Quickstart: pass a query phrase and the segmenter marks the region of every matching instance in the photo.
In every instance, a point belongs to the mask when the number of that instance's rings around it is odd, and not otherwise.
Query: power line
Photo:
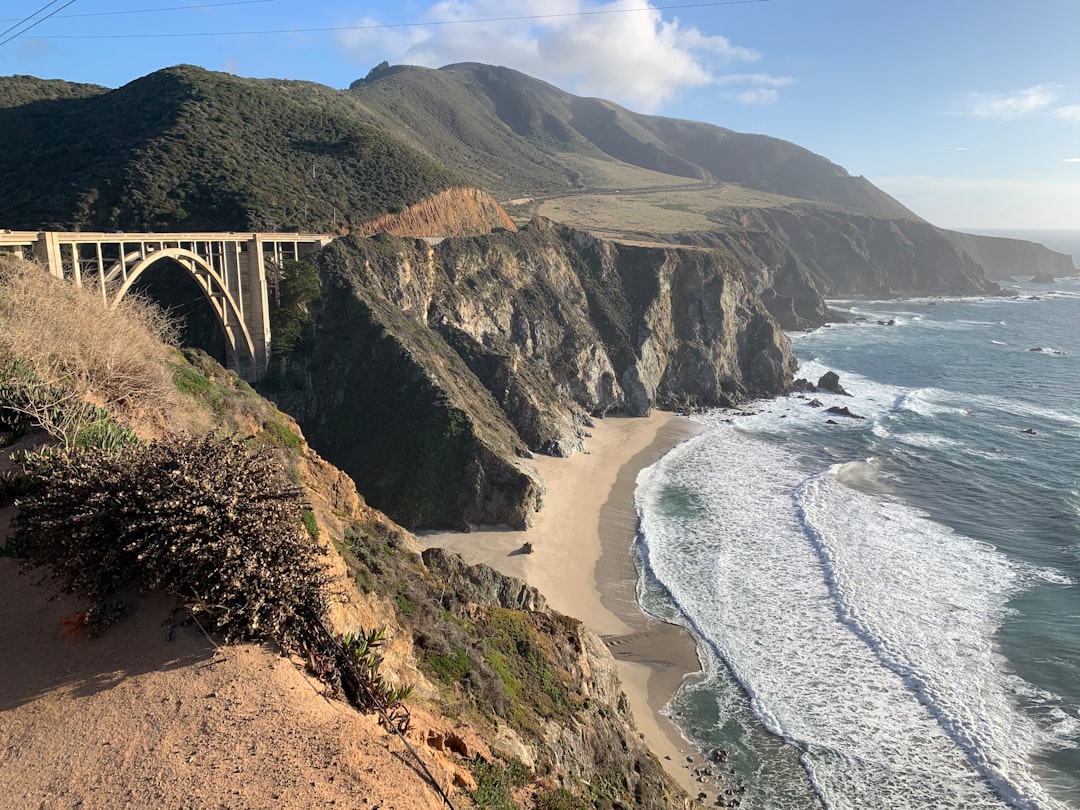
[[[280,0],[233,0],[229,2],[222,2],[188,5],[114,11],[89,12],[61,15],[55,19],[68,19],[103,16],[120,16],[132,14],[140,14],[184,10],[194,10],[227,6],[245,5],[276,2]],[[34,17],[40,10],[17,23],[21,24]],[[13,18],[0,19],[0,22],[10,22]],[[57,3],[60,0],[52,0]]]
[[[14,29],[20,26],[34,18],[38,14],[57,2],[60,0],[51,0],[49,3],[27,16],[21,19],[14,18],[4,20],[6,23],[17,19],[14,25],[0,33],[0,37],[4,36]]]
[[[215,37],[333,32],[346,31],[391,29],[537,20],[620,14],[653,11],[665,11],[767,3],[773,0],[720,0],[713,2],[621,9],[610,9],[535,15],[527,15],[439,21],[303,28],[183,33],[157,33],[82,35],[52,35],[50,39],[130,39]]]
[[[78,0],[71,0],[52,12],[38,19],[31,24],[0,42],[0,47],[13,40],[21,36],[25,33],[69,6]],[[53,4],[56,0],[48,4],[43,8],[48,8],[48,6]],[[44,9],[39,9],[35,14],[39,13]],[[18,27],[19,23],[12,27]],[[35,15],[32,14],[28,20]],[[8,31],[13,30],[9,27]]]

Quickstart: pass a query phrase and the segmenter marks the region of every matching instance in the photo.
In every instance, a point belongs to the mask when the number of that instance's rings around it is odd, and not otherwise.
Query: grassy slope
[[[354,83],[350,89],[383,125],[398,127],[417,145],[431,150],[429,154],[451,155],[471,179],[508,197],[565,192],[580,188],[613,188],[680,185],[706,180],[736,183],[756,190],[846,207],[869,215],[918,219],[914,214],[862,178],[851,177],[841,167],[794,144],[766,136],[737,133],[711,124],[637,114],[605,100],[578,97],[510,69],[467,63],[435,70],[413,67],[391,68]],[[641,170],[651,174],[638,186]]]
[[[41,81],[36,86],[21,78],[0,80],[0,97],[23,103],[0,110],[0,152],[6,182],[0,217],[6,226],[136,230],[231,229],[329,230],[336,224],[361,221],[408,205],[455,184],[455,176],[383,131],[364,123],[364,113],[348,94],[310,83],[244,79],[183,66],[156,72],[111,92]]]

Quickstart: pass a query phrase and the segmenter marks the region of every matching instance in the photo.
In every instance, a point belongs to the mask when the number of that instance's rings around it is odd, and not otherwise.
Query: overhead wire
[[[39,17],[36,21],[29,25],[21,31],[17,31],[7,39],[0,41],[0,46],[6,45],[13,40],[23,36],[29,29],[37,27],[43,23],[52,16],[65,10],[67,7],[78,0],[69,0],[59,8],[42,17]],[[27,19],[32,19],[34,14],[40,13],[44,9],[40,9],[22,21],[25,23]],[[11,28],[17,28],[23,23],[17,23]],[[43,7],[47,10],[52,3],[48,3]],[[5,33],[11,30],[10,28],[3,33]]]
[[[438,20],[421,22],[349,25],[303,28],[177,33],[140,32],[136,34],[113,34],[51,35],[50,39],[138,39],[161,38],[193,38],[313,33],[390,29],[537,20],[620,14],[655,11],[665,11],[767,3],[773,0],[717,0],[710,2],[614,9],[601,9],[585,11],[529,15],[520,15],[454,20]]]
[[[277,2],[281,0],[230,0],[226,2],[203,3],[179,6],[169,6],[139,9],[132,9],[108,11],[87,12],[59,15],[55,19],[68,19],[105,16],[122,16],[132,14],[141,14],[174,11],[196,10],[229,6],[259,4]],[[19,24],[33,18],[40,10],[23,19]],[[0,22],[10,22],[13,18],[0,19]]]
[[[50,2],[48,3],[29,15],[21,19],[16,18],[6,19],[2,21],[7,22],[17,20],[16,23],[0,33],[0,37],[4,36],[14,29],[33,19],[37,15],[60,0],[50,0]]]

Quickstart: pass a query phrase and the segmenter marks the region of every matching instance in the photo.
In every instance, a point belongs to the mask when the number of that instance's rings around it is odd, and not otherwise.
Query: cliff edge
[[[734,255],[716,250],[679,247],[644,247],[615,243],[539,219],[519,231],[445,240],[436,246],[415,239],[347,237],[334,242],[315,257],[323,293],[311,306],[310,335],[300,348],[277,356],[264,387],[285,410],[295,415],[316,448],[352,476],[371,502],[407,526],[527,525],[542,499],[543,485],[527,459],[532,452],[563,456],[582,450],[590,421],[612,411],[642,416],[655,407],[730,405],[785,390],[795,366],[788,341]]]

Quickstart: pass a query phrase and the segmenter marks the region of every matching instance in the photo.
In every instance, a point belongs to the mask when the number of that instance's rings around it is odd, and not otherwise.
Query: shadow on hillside
[[[57,690],[76,696],[89,696],[108,689],[126,678],[149,672],[209,664],[216,649],[196,626],[176,626],[172,641],[167,640],[169,623],[175,621],[175,599],[160,594],[132,601],[131,613],[97,640],[65,632],[64,622],[87,608],[86,602],[57,592],[43,571],[21,571],[18,561],[0,558],[0,714]]]

